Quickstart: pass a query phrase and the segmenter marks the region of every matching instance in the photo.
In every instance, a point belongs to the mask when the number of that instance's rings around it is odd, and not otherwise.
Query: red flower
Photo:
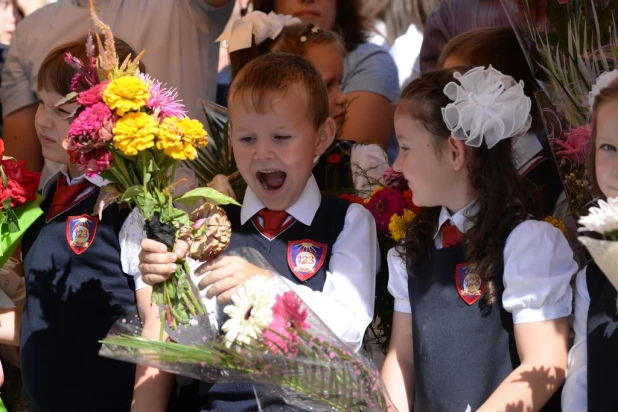
[[[329,163],[334,164],[339,163],[341,160],[341,155],[337,154],[331,154],[327,159]]]
[[[342,194],[338,196],[341,198],[347,200],[351,203],[355,203],[364,204],[364,200],[361,198],[353,194]]]
[[[0,159],[1,161],[4,151],[4,146],[3,139],[0,138]]]
[[[2,166],[8,179],[8,183],[6,189],[11,199],[11,207],[13,207],[21,205],[27,201],[32,201],[36,199],[36,192],[39,184],[40,174],[29,171],[25,166],[26,161],[24,160],[19,162],[9,159],[2,161]]]
[[[411,189],[409,189],[403,192],[403,194],[407,203],[407,208],[416,214],[420,211],[420,208],[413,203],[412,198],[413,193],[412,193]]]
[[[389,224],[393,215],[398,214],[402,214],[407,205],[406,199],[402,193],[392,188],[387,187],[375,193],[365,207],[371,212],[375,219],[378,231],[389,232]]]

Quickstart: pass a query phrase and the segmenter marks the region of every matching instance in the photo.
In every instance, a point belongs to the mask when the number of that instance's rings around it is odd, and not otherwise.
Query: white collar
[[[465,233],[473,226],[470,218],[475,216],[479,208],[478,202],[474,200],[453,215],[452,215],[447,208],[443,206],[440,213],[438,224],[438,229],[434,235],[434,239],[438,236],[443,224],[447,221],[449,221],[457,227],[460,232]]]
[[[286,212],[294,218],[304,224],[310,226],[321,203],[321,194],[315,178],[311,175],[302,193],[295,203],[286,209]],[[266,207],[263,203],[249,187],[247,187],[241,210],[240,220],[243,225],[259,211]]]
[[[68,169],[66,165],[62,165],[58,171],[53,174],[49,177],[47,179],[43,185],[41,191],[43,197],[46,197],[48,193],[52,186],[56,184],[56,182],[60,175],[64,175],[67,181],[67,185],[70,186],[81,183],[85,179],[97,186],[101,187],[109,183],[109,182],[97,175],[92,177],[88,177],[83,174],[72,179],[70,177],[68,173]]]

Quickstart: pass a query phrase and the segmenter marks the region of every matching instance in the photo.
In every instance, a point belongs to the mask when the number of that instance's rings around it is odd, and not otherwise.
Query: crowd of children
[[[346,125],[346,110],[355,104],[341,92],[346,47],[338,34],[316,26],[264,13],[245,16],[267,22],[261,40],[252,35],[250,46],[230,52],[233,79],[228,92],[231,146],[238,169],[248,187],[241,205],[225,208],[233,229],[227,252],[211,262],[190,262],[207,307],[226,302],[249,277],[273,274],[231,253],[246,247],[255,249],[341,340],[356,352],[362,348],[364,333],[374,316],[375,278],[381,264],[389,267],[389,290],[395,300],[391,341],[381,374],[394,409],[401,411],[609,411],[618,404],[613,367],[618,363],[616,290],[593,262],[580,271],[564,233],[543,219],[555,211],[563,189],[541,126],[525,58],[503,44],[518,44],[510,29],[481,29],[451,39],[440,60],[443,69],[423,75],[404,88],[396,105],[394,124],[400,152],[392,167],[405,178],[421,211],[408,227],[405,238],[380,262],[375,220],[367,208],[335,196],[343,193],[372,194],[388,164],[383,149],[374,142],[360,143],[338,139]],[[159,309],[150,302],[153,285],[170,277],[189,245],[178,240],[172,253],[161,243],[143,238],[143,221],[138,211],[116,204],[105,209],[101,220],[91,214],[100,193],[97,179],[86,178],[70,160],[64,144],[75,107],[55,104],[69,93],[74,71],[63,61],[66,52],[85,60],[84,37],[50,52],[38,73],[39,106],[35,123],[44,157],[65,166],[42,186],[44,215],[26,232],[21,247],[26,294],[23,312],[5,322],[21,328],[19,340],[24,386],[34,411],[154,411],[177,410],[228,411],[292,410],[264,386],[250,383],[193,383],[178,391],[171,374],[99,357],[100,342],[123,311],[137,305],[146,337],[158,338]],[[612,82],[593,97],[592,136],[588,153],[589,176],[598,199],[618,196],[618,73]],[[316,254],[311,271],[299,271],[287,262],[292,247],[302,243]],[[574,343],[569,352],[569,322],[574,294]],[[134,51],[118,38],[115,46],[121,59]],[[16,343],[4,324],[1,341]],[[329,160],[333,153],[344,159],[334,166]],[[225,41],[232,43],[236,34],[232,28]]]

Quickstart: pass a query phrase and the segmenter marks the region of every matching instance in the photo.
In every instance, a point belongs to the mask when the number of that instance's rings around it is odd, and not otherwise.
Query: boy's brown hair
[[[598,196],[604,199],[606,197],[601,190],[596,175],[596,147],[597,129],[598,113],[601,107],[605,104],[618,101],[618,79],[615,79],[595,97],[592,109],[592,131],[591,136],[587,150],[587,176],[592,188],[593,195]]]
[[[237,75],[231,84],[228,99],[229,103],[246,93],[250,93],[252,104],[257,111],[263,111],[269,95],[280,94],[291,91],[303,93],[307,104],[307,114],[312,121],[316,129],[320,128],[329,116],[329,110],[327,88],[320,74],[310,62],[295,54],[277,52],[258,57],[247,64]]]
[[[75,74],[75,69],[65,62],[65,54],[69,53],[80,60],[84,63],[88,62],[86,47],[87,35],[75,40],[61,45],[55,48],[46,56],[41,65],[37,77],[37,90],[46,90],[55,92],[61,95],[68,95],[71,91],[71,82]],[[115,46],[117,55],[121,64],[129,54],[134,58],[137,54],[126,42],[118,38],[114,38]],[[139,67],[140,72],[144,73],[146,69],[141,61]],[[94,41],[96,53],[98,54],[98,45]]]

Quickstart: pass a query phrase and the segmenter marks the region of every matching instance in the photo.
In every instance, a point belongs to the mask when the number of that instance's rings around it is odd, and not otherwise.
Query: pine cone
[[[205,203],[191,213],[190,218],[194,223],[192,227],[184,226],[180,228],[180,239],[187,241],[190,245],[188,255],[195,260],[206,261],[214,259],[226,249],[229,243],[231,234],[231,224],[224,210],[218,206],[210,203]]]

